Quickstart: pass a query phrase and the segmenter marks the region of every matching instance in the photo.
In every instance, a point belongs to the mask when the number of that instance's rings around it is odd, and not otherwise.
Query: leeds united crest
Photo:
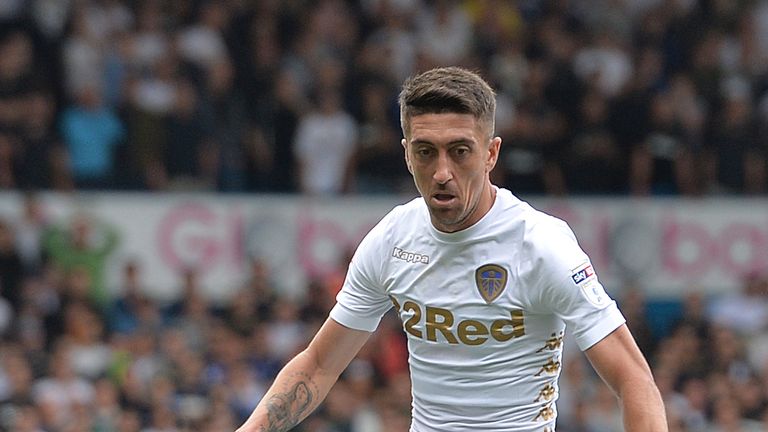
[[[494,300],[502,293],[506,286],[508,277],[506,269],[496,264],[488,264],[478,268],[475,273],[475,278],[477,287],[481,295],[486,302],[490,304]]]

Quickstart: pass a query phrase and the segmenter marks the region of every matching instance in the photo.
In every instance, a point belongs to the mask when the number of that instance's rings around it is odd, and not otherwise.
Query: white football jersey
[[[374,332],[385,312],[395,306],[408,338],[410,371],[412,383],[412,432],[481,431],[554,432],[564,330],[567,325],[580,349],[585,350],[626,322],[616,305],[600,285],[586,254],[580,249],[570,228],[562,221],[532,208],[507,190],[498,188],[496,200],[488,213],[473,226],[455,233],[444,233],[433,228],[425,202],[421,197],[390,211],[362,241],[353,258],[342,289],[330,316],[343,326]]]

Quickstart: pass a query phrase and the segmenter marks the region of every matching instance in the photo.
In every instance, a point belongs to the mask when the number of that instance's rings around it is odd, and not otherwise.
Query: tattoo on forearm
[[[261,432],[284,432],[295,426],[312,407],[316,395],[313,391],[314,386],[311,380],[306,379],[295,382],[289,390],[283,393],[278,393],[271,396],[267,402],[266,406],[268,414],[268,425],[261,428]]]

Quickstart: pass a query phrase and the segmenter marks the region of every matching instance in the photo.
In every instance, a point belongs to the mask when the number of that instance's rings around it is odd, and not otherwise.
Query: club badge
[[[507,270],[500,266],[495,264],[488,264],[476,269],[475,276],[476,284],[479,291],[484,300],[489,304],[495,300],[504,290],[506,286],[508,277]]]

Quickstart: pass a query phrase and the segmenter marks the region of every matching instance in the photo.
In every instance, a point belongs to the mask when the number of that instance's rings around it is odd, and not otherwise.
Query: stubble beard
[[[474,212],[479,204],[479,198],[469,206],[462,208],[451,208],[447,209],[434,207],[428,204],[428,207],[433,224],[438,230],[446,232],[455,232],[467,228],[466,226],[462,226],[471,216]]]

